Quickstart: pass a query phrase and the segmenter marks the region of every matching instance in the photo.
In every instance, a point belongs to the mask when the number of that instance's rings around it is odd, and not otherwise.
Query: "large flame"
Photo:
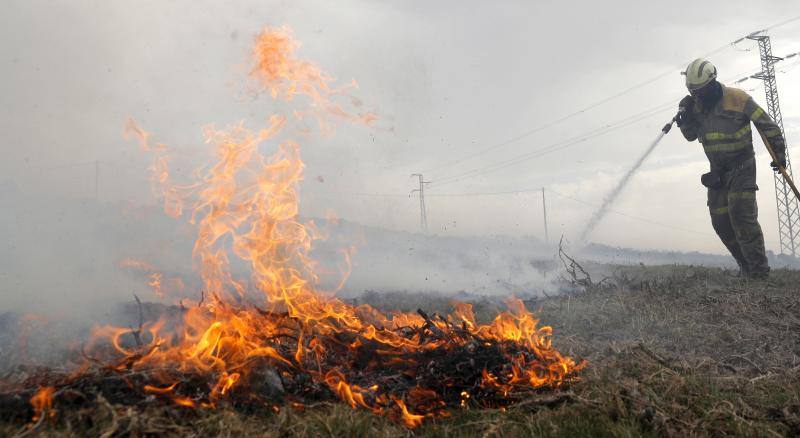
[[[174,217],[186,217],[198,232],[192,255],[203,284],[204,298],[196,305],[185,307],[179,325],[165,320],[144,323],[135,333],[136,345],[124,341],[132,332],[130,328],[102,327],[95,330],[91,348],[108,340],[123,358],[115,366],[119,369],[149,370],[151,378],[142,391],[187,407],[210,406],[238,391],[247,391],[261,375],[266,364],[284,379],[305,374],[351,406],[390,416],[414,428],[426,417],[444,414],[444,394],[420,386],[400,393],[384,381],[364,379],[364,373],[391,368],[408,375],[415,373],[417,356],[431,351],[475,348],[477,340],[524,347],[528,353],[508,354],[503,373],[483,369],[479,388],[456,388],[464,406],[472,393],[489,389],[506,395],[516,390],[562,385],[582,366],[551,348],[551,328],[540,324],[519,300],[511,300],[508,312],[501,313],[490,324],[479,325],[469,304],[459,304],[451,316],[437,319],[421,314],[393,313],[388,315],[368,306],[351,306],[319,289],[318,265],[308,256],[313,242],[319,235],[313,222],[302,223],[298,214],[298,190],[304,167],[294,135],[307,136],[289,128],[311,117],[322,134],[330,134],[337,122],[370,124],[375,115],[354,111],[361,103],[349,95],[355,84],[336,88],[332,79],[312,63],[295,57],[298,46],[286,28],[264,29],[254,41],[252,77],[258,90],[301,107],[288,116],[273,115],[263,129],[249,130],[241,122],[222,129],[210,125],[202,129],[206,142],[215,152],[215,164],[196,172],[194,182],[177,185],[170,170],[170,149],[152,142],[150,134],[130,119],[125,132],[138,140],[142,149],[154,154],[152,181],[154,193],[163,199],[165,212]],[[213,377],[213,387],[204,399],[178,394],[182,384],[176,373],[190,373]],[[147,271],[153,289],[163,294],[162,276],[150,265],[128,261],[127,266]],[[249,277],[237,278],[231,271],[232,257],[249,265]],[[37,416],[49,408],[45,393],[37,403]],[[410,328],[422,327],[441,336],[428,337]],[[374,357],[355,358],[364,351],[375,352]],[[348,350],[348,361],[332,349]],[[272,155],[263,155],[262,150],[277,149]]]

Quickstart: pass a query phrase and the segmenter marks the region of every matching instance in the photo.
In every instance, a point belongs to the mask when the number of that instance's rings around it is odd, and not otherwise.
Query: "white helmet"
[[[683,74],[686,76],[686,87],[691,91],[697,90],[708,84],[717,77],[717,69],[712,63],[704,59],[700,58],[691,62]]]

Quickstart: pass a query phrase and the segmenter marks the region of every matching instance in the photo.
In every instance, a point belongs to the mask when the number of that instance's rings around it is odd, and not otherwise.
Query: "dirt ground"
[[[800,271],[774,271],[769,283],[744,283],[725,270],[686,266],[633,267],[605,267],[605,276],[596,274],[575,292],[527,301],[528,307],[554,329],[553,343],[562,353],[590,361],[579,382],[556,392],[547,392],[506,410],[459,410],[447,418],[430,421],[412,431],[380,417],[336,403],[324,403],[299,412],[284,408],[277,414],[236,412],[224,409],[191,411],[161,406],[140,412],[99,400],[99,406],[90,412],[72,412],[32,425],[8,418],[0,422],[0,435],[55,436],[80,435],[103,436],[181,435],[186,436],[326,436],[337,437],[424,436],[429,437],[476,436],[800,436]],[[392,293],[386,294],[370,293],[358,300],[385,309],[448,312],[449,300],[424,294]],[[478,319],[489,319],[500,309],[497,302],[487,300],[474,303]]]

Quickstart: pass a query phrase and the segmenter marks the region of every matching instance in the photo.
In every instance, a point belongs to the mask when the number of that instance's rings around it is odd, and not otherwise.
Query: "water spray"
[[[578,242],[585,243],[589,235],[604,217],[608,212],[610,207],[628,183],[631,177],[636,173],[643,163],[663,138],[671,129],[674,123],[676,123],[684,108],[680,108],[677,114],[664,126],[659,134],[656,138],[649,146],[644,153],[625,174],[609,195],[607,195],[599,209],[594,213],[586,226],[581,233]]]

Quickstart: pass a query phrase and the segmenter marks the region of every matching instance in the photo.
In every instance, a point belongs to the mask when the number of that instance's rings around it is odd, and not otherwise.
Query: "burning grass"
[[[207,125],[202,132],[212,154],[211,163],[195,172],[191,181],[179,183],[171,171],[172,149],[152,141],[151,135],[130,119],[125,133],[155,158],[151,167],[153,191],[163,201],[166,214],[185,219],[197,229],[193,256],[202,285],[201,300],[188,308],[181,299],[178,316],[147,321],[141,317],[137,328],[108,326],[95,329],[75,370],[38,372],[12,382],[10,394],[29,392],[35,422],[43,421],[60,409],[75,410],[87,404],[110,403],[143,409],[155,403],[191,410],[211,410],[225,405],[241,411],[299,409],[319,401],[339,399],[352,407],[387,417],[412,429],[427,419],[448,416],[454,407],[504,408],[539,391],[563,387],[574,381],[585,364],[564,356],[551,346],[551,327],[541,325],[519,300],[514,300],[489,323],[479,325],[469,304],[458,304],[450,315],[378,311],[369,305],[351,306],[321,288],[320,272],[326,271],[308,256],[314,242],[321,234],[313,222],[299,222],[298,190],[304,167],[296,138],[308,138],[312,133],[305,120],[315,121],[321,135],[330,135],[336,123],[369,124],[375,116],[357,109],[361,103],[347,94],[355,85],[339,87],[313,63],[295,57],[298,46],[286,29],[266,29],[254,38],[252,78],[257,91],[299,105],[291,114],[273,114],[264,128],[252,131],[239,122],[223,129]],[[149,272],[150,285],[158,297],[168,299],[167,292],[183,287],[166,288],[157,269],[143,261],[127,261],[125,265]],[[249,267],[249,275],[242,278],[232,274],[232,262]],[[341,253],[345,267],[350,263],[347,248]],[[344,268],[340,285],[347,278],[348,267]]]
[[[85,388],[86,399],[71,391],[56,392],[53,405],[57,415],[42,421],[33,433],[51,436],[76,434],[113,435],[156,433],[210,436],[250,435],[311,437],[322,436],[509,436],[791,436],[800,433],[800,319],[800,274],[794,271],[776,271],[771,285],[744,285],[718,269],[671,266],[642,268],[592,267],[593,275],[601,268],[612,278],[599,289],[527,302],[555,326],[554,345],[567,354],[589,358],[591,365],[582,373],[581,380],[555,391],[532,391],[522,400],[505,408],[454,407],[447,418],[434,418],[413,430],[363,409],[355,410],[343,402],[315,401],[298,410],[284,403],[279,411],[221,403],[214,409],[186,409],[150,395],[134,404],[124,399],[109,400],[103,391],[130,391],[129,387],[115,376],[113,385],[98,380]],[[409,308],[421,307],[444,313],[450,306],[449,299],[425,294],[373,294],[359,300],[380,309],[394,309],[400,303]],[[27,398],[38,388],[31,388],[20,397],[3,396],[0,406],[3,422],[0,432],[10,435],[28,430],[33,410]],[[477,321],[491,322],[503,306],[485,299],[475,303]]]
[[[448,416],[453,408],[501,408],[528,398],[543,388],[555,388],[569,383],[580,366],[562,356],[548,343],[549,327],[537,328],[535,321],[519,302],[518,313],[500,313],[490,325],[478,325],[468,305],[460,305],[454,317],[430,316],[420,310],[415,322],[406,314],[402,315],[403,324],[390,329],[377,325],[369,325],[370,330],[355,330],[330,320],[327,332],[315,331],[312,326],[285,313],[277,314],[258,310],[236,312],[238,319],[251,318],[274,329],[251,335],[246,341],[259,346],[257,352],[239,360],[234,357],[239,340],[215,331],[222,325],[214,323],[195,345],[204,345],[212,336],[217,347],[202,351],[216,366],[207,371],[158,355],[159,350],[178,355],[158,337],[143,345],[138,330],[115,331],[114,350],[127,353],[111,363],[85,354],[87,362],[83,368],[73,372],[37,372],[23,379],[17,379],[16,391],[23,399],[30,398],[33,422],[55,414],[54,398],[60,402],[59,411],[74,409],[97,402],[100,396],[109,402],[142,408],[156,404],[172,404],[191,409],[213,409],[223,406],[243,411],[279,411],[286,408],[299,409],[321,401],[340,399],[350,406],[385,415],[409,427],[419,426],[425,418]],[[371,306],[352,307],[369,314],[372,319],[384,316]],[[39,388],[35,393],[20,388]]]

